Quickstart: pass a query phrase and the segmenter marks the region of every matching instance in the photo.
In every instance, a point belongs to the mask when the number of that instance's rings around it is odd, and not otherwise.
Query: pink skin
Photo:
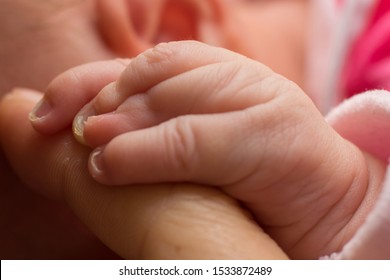
[[[220,203],[230,199],[220,191],[215,191],[216,200],[205,188],[185,188],[176,192],[188,197],[204,192],[201,196],[208,206],[191,212],[181,208],[183,199],[171,199],[161,196],[161,201],[172,201],[171,207],[179,206],[180,214],[172,218],[188,232],[173,231],[160,227],[150,244],[156,245],[171,245],[182,250],[144,250],[137,248],[129,248],[125,234],[137,234],[127,230],[134,221],[132,213],[154,213],[155,207],[138,202],[156,195],[151,191],[146,189],[128,197],[123,193],[117,193],[135,205],[130,212],[120,211],[115,207],[107,208],[107,219],[102,219],[102,213],[97,211],[99,205],[90,205],[97,196],[78,190],[88,186],[95,187],[96,183],[90,181],[87,170],[77,165],[63,168],[68,159],[83,163],[87,155],[70,144],[70,135],[63,134],[45,138],[37,138],[26,123],[28,112],[37,100],[36,93],[33,98],[27,92],[3,100],[0,113],[1,128],[0,177],[2,214],[0,218],[1,233],[0,240],[2,258],[44,259],[81,258],[113,258],[118,254],[122,257],[149,258],[274,258],[285,257],[277,247],[278,255],[271,257],[263,244],[257,243],[258,237],[264,235],[248,216],[242,216],[242,209],[233,203]],[[275,70],[298,83],[302,82],[306,5],[307,1],[193,0],[153,0],[79,0],[2,0],[0,12],[0,95],[4,95],[16,87],[27,87],[43,92],[52,79],[69,68],[92,61],[112,59],[118,56],[132,57],[163,39],[172,40],[191,38],[232,49],[255,59],[261,60]],[[116,219],[115,213],[128,218],[126,223],[114,228],[123,238],[100,231],[104,224]],[[211,231],[199,231],[196,236],[190,235],[204,217],[201,210],[208,213],[204,227]],[[178,15],[185,15],[186,25],[172,24],[172,11],[179,11]],[[184,244],[203,244],[202,240],[208,240],[209,247],[186,248]],[[63,93],[70,94],[85,90],[79,85]],[[61,194],[58,198],[66,203],[58,203],[51,200],[53,193]],[[114,75],[111,69],[102,83],[109,83]],[[112,196],[102,194],[100,202],[103,206]],[[74,76],[64,80],[71,84],[77,82]],[[145,228],[146,220],[138,222],[139,228]],[[67,187],[64,183],[64,178],[73,178]],[[241,219],[226,219],[240,215]],[[213,240],[213,236],[219,236],[218,240]],[[151,5],[146,10],[142,6]],[[236,248],[242,248],[239,254]],[[215,221],[226,221],[222,224]]]
[[[87,165],[89,150],[76,142],[72,136],[71,130],[66,129],[50,137],[38,134],[31,126],[28,115],[41,96],[39,92],[18,89],[0,102],[0,128],[1,144],[11,165],[17,174],[27,182],[29,187],[50,199],[43,200],[41,196],[36,195],[41,201],[50,202],[51,207],[49,212],[46,204],[33,204],[26,199],[23,192],[19,192],[17,209],[28,210],[32,215],[25,215],[30,224],[21,223],[18,215],[11,213],[17,220],[8,220],[9,227],[13,223],[17,226],[2,232],[2,237],[6,242],[2,246],[1,255],[16,258],[34,256],[64,258],[105,258],[117,256],[128,259],[286,259],[287,257],[274,241],[258,227],[249,213],[235,200],[213,187],[189,184],[159,184],[123,186],[119,188],[103,186],[92,179],[88,174]],[[88,229],[79,226],[75,219],[73,223],[67,219],[69,213],[73,213]],[[32,230],[21,236],[18,230],[26,231],[28,225],[33,226]],[[59,213],[57,205],[66,205],[68,210]],[[96,237],[106,245],[105,250],[92,237]],[[8,192],[2,192],[3,197],[8,198]],[[63,236],[59,235],[55,230],[62,230]],[[43,220],[32,219],[36,215]],[[12,204],[16,200],[11,200],[7,203]],[[78,81],[70,79],[74,83]]]
[[[68,137],[55,137],[38,143],[23,118],[36,99],[28,95],[10,98],[2,104],[8,105],[2,108],[2,148],[1,161],[2,197],[4,213],[0,222],[7,230],[1,233],[2,255],[16,257],[71,258],[108,256],[112,254],[99,244],[87,230],[80,225],[67,208],[44,199],[27,190],[21,180],[48,196],[53,193],[62,194],[73,210],[107,244],[122,256],[141,257],[137,253],[125,246],[126,239],[114,238],[125,242],[114,246],[112,236],[100,228],[102,214],[107,214],[107,221],[115,220],[115,212],[127,217],[126,209],[109,207],[113,212],[98,212],[95,217],[88,206],[89,198],[98,196],[95,188],[90,192],[81,192],[83,186],[98,187],[84,177],[82,165],[73,165],[64,169],[64,164],[69,157],[82,164],[86,153],[75,148]],[[154,14],[131,13],[131,21],[126,13],[117,13],[127,9],[118,9],[125,3],[143,4],[147,1],[96,1],[102,5],[99,11],[107,41],[103,41],[101,35],[95,25],[96,19],[95,9],[91,9],[95,1],[83,1],[69,9],[63,0],[59,6],[57,1],[42,1],[43,6],[23,0],[3,0],[0,33],[2,43],[0,47],[1,67],[0,88],[2,93],[16,86],[21,85],[41,89],[57,74],[72,66],[86,62],[114,57],[119,53],[132,56],[162,39],[173,40],[188,34],[174,28],[179,25],[170,22],[173,9],[163,9]],[[200,1],[185,1],[176,7],[192,13],[191,21],[187,27],[208,26],[217,33],[201,33],[189,37],[230,48],[270,65],[273,69],[298,83],[302,82],[302,27],[305,21],[303,5],[304,1],[203,1],[220,10],[221,21],[209,21],[209,25],[202,25],[207,18],[207,10],[198,5]],[[51,176],[43,178],[40,174],[50,174],[54,169],[58,178],[70,178],[72,183],[66,187],[61,179],[57,181]],[[172,241],[177,240],[175,233],[165,231],[165,235],[157,235],[152,244],[160,245],[157,236],[163,236]],[[371,256],[362,246],[358,257],[378,257],[378,250],[371,250]],[[194,243],[195,239],[181,234],[183,244]],[[142,257],[157,257],[152,250],[147,252],[140,250]],[[103,204],[113,197],[104,192],[99,201]],[[157,23],[152,17],[162,15],[161,27],[149,23]],[[187,195],[203,189],[199,186],[182,192]],[[132,202],[136,206],[140,198],[145,198],[141,193],[130,193],[138,199]],[[366,224],[364,233],[372,233],[373,223]],[[217,245],[215,257],[226,256]],[[368,240],[380,240],[377,234],[368,235]],[[247,236],[255,244],[244,229],[236,236]],[[235,230],[245,228],[236,219]],[[148,212],[148,207],[127,210]],[[123,223],[121,227],[114,227],[116,233],[123,233]],[[241,251],[244,258],[253,246]],[[376,207],[375,214],[382,213],[385,208]],[[206,248],[201,249],[198,256],[205,257]],[[195,247],[185,257],[194,257]],[[386,204],[386,196],[381,195],[382,206]],[[131,28],[123,28],[129,23],[134,25],[133,33]],[[96,89],[79,87],[81,92]],[[367,209],[356,214],[365,217]],[[370,220],[382,225],[383,219]],[[139,30],[139,23],[149,28]],[[370,194],[375,198],[378,187]],[[243,249],[245,242],[235,244]],[[22,20],[14,22],[15,14]],[[223,35],[213,39],[210,34]],[[241,213],[236,207],[232,214]],[[194,214],[189,211],[186,221]],[[102,209],[95,205],[89,205],[94,209]],[[8,160],[14,164],[11,171]],[[214,200],[213,206],[222,205]],[[381,243],[377,243],[374,247],[381,248]],[[112,72],[106,74],[116,79]],[[371,203],[361,203],[369,208]],[[375,227],[383,234],[382,227]],[[161,258],[167,250],[161,250]],[[125,197],[122,192],[112,191]],[[241,222],[249,221],[242,216]],[[232,216],[228,214],[220,221]],[[144,19],[150,20],[146,26]],[[176,1],[164,1],[171,4]],[[188,223],[188,229],[194,224]],[[82,45],[77,38],[82,38]],[[83,73],[84,79],[89,74]],[[228,227],[230,234],[233,227]],[[113,18],[120,19],[114,23]],[[151,5],[155,8],[163,6]],[[287,31],[282,33],[275,30]],[[248,5],[244,3],[258,3]]]
[[[252,212],[257,220],[291,258],[317,258],[340,250],[350,240],[372,208],[379,194],[384,174],[384,163],[361,151],[338,135],[325,121],[309,98],[293,83],[276,74],[262,64],[226,50],[194,42],[161,44],[125,63],[114,61],[84,66],[65,73],[52,82],[45,97],[44,110],[36,108],[30,117],[35,128],[41,133],[54,134],[69,125],[75,115],[74,130],[78,139],[96,149],[92,152],[89,164],[91,174],[97,181],[107,184],[165,183],[188,182],[217,186],[227,193],[243,202]],[[105,86],[97,77],[94,85],[94,72],[98,77],[106,71],[110,72],[113,66],[124,69],[116,81]],[[66,94],[63,81],[68,79],[70,88],[81,88],[78,96]],[[82,109],[83,102],[97,96]],[[80,79],[69,80],[76,73]],[[93,90],[97,87],[103,88],[100,92]]]

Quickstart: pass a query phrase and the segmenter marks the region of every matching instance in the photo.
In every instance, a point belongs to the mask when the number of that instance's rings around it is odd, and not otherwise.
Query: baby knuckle
[[[185,174],[186,177],[191,175],[193,170],[194,164],[196,161],[197,155],[196,144],[196,140],[193,128],[187,117],[179,117],[171,121],[170,129],[166,130],[165,138],[166,144],[168,148],[168,161],[171,162],[177,171],[182,174]]]
[[[167,43],[160,43],[148,50],[141,54],[142,57],[145,58],[147,63],[150,64],[154,64],[163,62],[169,60],[173,57],[175,56],[175,50],[174,43],[169,42]]]
[[[146,59],[147,63],[152,64],[160,63],[168,61],[176,61],[183,57],[187,58],[195,52],[203,53],[207,49],[208,51],[210,47],[200,42],[194,41],[173,41],[171,42],[163,42],[156,45],[152,48],[142,53],[140,56]]]

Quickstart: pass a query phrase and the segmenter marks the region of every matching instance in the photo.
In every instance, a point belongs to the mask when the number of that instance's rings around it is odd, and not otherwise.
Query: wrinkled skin
[[[326,122],[309,98],[293,83],[278,75],[262,64],[226,50],[190,41],[161,44],[129,61],[109,61],[82,66],[65,73],[52,82],[40,106],[31,118],[36,129],[42,133],[53,134],[69,126],[85,100],[97,96],[79,112],[73,124],[76,137],[83,143],[96,148],[90,159],[90,171],[97,181],[110,185],[190,182],[218,187],[228,194],[244,203],[263,227],[292,258],[316,258],[341,250],[363,223],[380,193],[385,169],[384,163],[361,151],[338,135]],[[123,72],[116,81],[107,85],[99,93],[94,87],[102,88],[101,74],[122,65]],[[68,94],[71,88],[80,88],[78,95]],[[40,107],[46,109],[50,106],[50,111],[40,111]],[[74,75],[80,78],[72,81]]]
[[[242,214],[242,209],[219,191],[221,199],[207,200],[216,207],[225,206],[215,213],[215,217],[230,211],[243,218],[230,220],[226,225],[235,224],[240,236],[247,236],[248,245],[244,245],[245,240],[232,238],[218,239],[236,245],[222,247],[216,242],[215,254],[201,254],[202,247],[191,256],[191,250],[186,251],[156,250],[157,254],[128,250],[124,253],[112,244],[109,236],[98,232],[93,225],[106,221],[98,216],[100,212],[94,212],[88,206],[82,211],[69,206],[71,200],[56,196],[62,203],[53,200],[53,191],[65,184],[57,178],[80,178],[65,189],[87,185],[87,170],[78,165],[72,168],[62,168],[67,158],[80,158],[80,162],[86,161],[87,152],[82,153],[75,145],[68,151],[70,135],[65,132],[48,142],[34,134],[27,119],[27,115],[39,98],[35,95],[14,97],[3,100],[1,115],[1,160],[0,169],[2,214],[0,221],[1,233],[0,238],[2,258],[21,258],[25,259],[54,258],[58,259],[135,257],[156,258],[275,258],[286,257],[281,253],[271,256],[253,244],[265,237],[248,216]],[[130,23],[137,27],[137,20],[124,20],[111,27],[103,20],[111,14],[101,14],[108,9],[98,9],[111,2],[121,6],[122,1],[89,0],[79,1],[51,1],[1,0],[0,21],[0,91],[2,95],[18,85],[43,91],[54,77],[70,67],[93,61],[113,58],[124,54],[116,48],[117,42],[110,40],[103,30],[125,30],[119,24]],[[212,26],[216,31],[197,39],[226,47],[263,61],[280,73],[300,83],[302,79],[303,35],[305,7],[305,1],[273,1],[272,6],[262,1],[254,6],[243,5],[244,1],[204,1],[206,9],[211,8],[225,18],[240,18],[240,24],[266,26],[273,30],[287,26],[290,33],[271,33],[266,29],[255,29],[256,36],[245,35],[240,27],[235,31],[221,21]],[[125,56],[131,57],[160,40],[127,33],[114,37],[124,42],[132,42],[127,47]],[[186,217],[182,221],[194,226],[199,218],[191,220]],[[184,188],[184,193],[198,193],[200,189]],[[221,41],[209,34],[224,34],[226,38]],[[261,40],[261,44],[253,48],[253,38]],[[212,234],[203,231],[205,239],[212,239]],[[277,57],[273,56],[276,46],[281,47]],[[203,23],[204,17],[192,17],[199,23]],[[163,239],[155,238],[157,244],[165,244]],[[183,235],[185,240],[191,241],[191,235]],[[240,246],[244,248],[240,254],[235,254]],[[95,236],[110,246],[109,250]],[[290,44],[281,44],[287,37]],[[102,29],[96,27],[99,19]],[[176,238],[168,233],[166,238]],[[226,228],[220,228],[220,232],[226,232]],[[85,210],[89,215],[79,214]],[[245,16],[249,10],[252,16]],[[261,18],[254,11],[262,13]],[[252,28],[242,28],[249,32]],[[137,2],[129,0],[130,5]],[[263,41],[262,32],[267,39]],[[69,195],[72,199],[78,195]],[[229,202],[221,204],[220,200]],[[286,12],[292,16],[286,17]],[[261,20],[267,21],[267,26]]]

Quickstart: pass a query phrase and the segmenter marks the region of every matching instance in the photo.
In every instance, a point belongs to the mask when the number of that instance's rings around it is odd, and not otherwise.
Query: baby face
[[[307,22],[309,1],[305,0],[294,0],[290,1],[276,0],[258,0],[248,1],[232,0],[236,3],[236,7],[230,4],[230,9],[231,19],[228,23],[228,27],[227,31],[230,38],[225,47],[243,54],[261,62],[270,67],[276,72],[303,86],[303,72]]]
[[[261,1],[239,0],[155,0],[151,1],[129,0],[118,1],[100,0],[50,0],[44,1],[12,0],[0,0],[2,6],[0,20],[0,74],[0,95],[17,86],[31,87],[40,90],[44,90],[49,81],[68,68],[81,64],[121,56],[114,44],[121,45],[125,42],[131,42],[127,47],[129,58],[158,42],[181,39],[196,39],[210,44],[228,48],[260,61],[274,69],[275,71],[300,84],[302,79],[304,28],[304,23],[307,1],[303,0],[286,1],[280,0]],[[98,9],[103,5],[122,2],[126,5],[125,11],[113,8],[114,18],[121,19],[116,27],[109,29],[116,41],[112,42],[104,31],[101,20],[107,15],[107,9]],[[128,33],[116,36],[118,29]]]

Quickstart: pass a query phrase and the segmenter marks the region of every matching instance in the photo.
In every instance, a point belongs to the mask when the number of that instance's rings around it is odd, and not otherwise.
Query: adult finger
[[[272,240],[264,233],[238,203],[215,189],[207,187],[188,185],[174,185],[126,186],[119,188],[112,188],[98,184],[90,178],[87,171],[88,149],[75,142],[70,132],[64,131],[49,138],[38,134],[31,127],[27,117],[36,101],[36,95],[25,92],[6,97],[2,102],[0,108],[0,129],[2,145],[13,167],[21,178],[33,188],[45,195],[65,201],[82,221],[110,248],[124,258],[171,259],[190,259],[285,258],[285,256]]]

